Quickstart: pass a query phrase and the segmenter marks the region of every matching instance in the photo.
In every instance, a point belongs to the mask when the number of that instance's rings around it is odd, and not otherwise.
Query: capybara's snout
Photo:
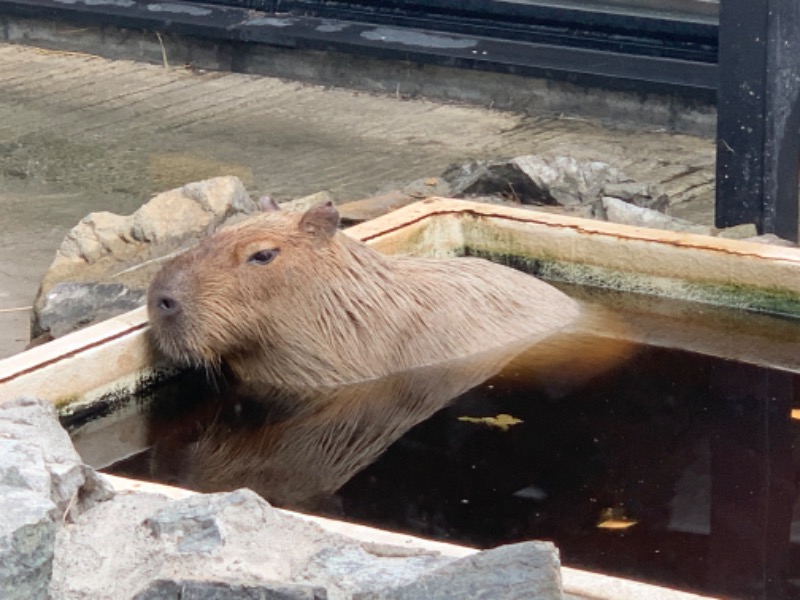
[[[184,290],[182,290],[180,272],[174,269],[166,268],[159,273],[152,283],[148,291],[148,311],[150,320],[163,319],[175,319],[183,312],[184,304],[182,297]]]
[[[168,266],[159,273],[149,287],[147,300],[148,316],[159,346],[170,354],[169,350],[181,344],[181,339],[184,335],[184,331],[187,306],[187,298],[186,279],[181,270]]]
[[[183,310],[183,303],[175,295],[165,290],[156,290],[151,296],[148,301],[148,309],[152,317],[161,318],[170,318],[180,314]]]

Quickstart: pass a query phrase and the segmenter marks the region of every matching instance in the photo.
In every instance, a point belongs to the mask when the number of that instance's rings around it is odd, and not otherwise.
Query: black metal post
[[[800,3],[796,0],[721,0],[720,12],[716,211],[716,226],[726,227],[744,223],[755,223],[760,233],[774,233],[781,237],[798,241],[798,161],[800,157]]]

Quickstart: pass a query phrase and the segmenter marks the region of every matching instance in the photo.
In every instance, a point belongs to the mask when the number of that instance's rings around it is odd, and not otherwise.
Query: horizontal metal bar
[[[133,0],[0,0],[0,14],[67,20],[79,23],[153,30],[232,42],[240,42],[310,50],[325,50],[447,66],[469,68],[565,80],[581,84],[600,84],[646,91],[650,89],[659,90],[710,93],[716,89],[716,64],[669,57],[651,56],[550,44],[373,24],[316,17],[274,14],[241,7],[185,2],[137,2]]]

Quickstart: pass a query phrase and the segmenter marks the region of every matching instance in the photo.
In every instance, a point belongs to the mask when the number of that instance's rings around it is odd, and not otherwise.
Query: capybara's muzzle
[[[170,322],[178,319],[184,309],[182,297],[186,293],[184,289],[186,282],[182,272],[167,267],[158,274],[151,284],[148,293],[148,313],[151,321]]]
[[[182,312],[182,303],[175,297],[164,292],[160,292],[152,296],[148,301],[148,309],[153,317],[170,318],[175,316]]]
[[[174,273],[168,268],[157,275],[149,288],[147,301],[148,315],[152,328],[153,335],[160,348],[169,356],[176,359],[185,352],[185,300],[185,278],[180,276],[180,272]]]

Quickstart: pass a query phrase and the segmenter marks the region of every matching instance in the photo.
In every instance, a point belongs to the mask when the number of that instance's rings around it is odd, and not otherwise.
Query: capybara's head
[[[264,349],[275,343],[277,330],[292,320],[291,327],[303,327],[303,319],[292,318],[314,295],[315,282],[324,277],[336,260],[338,213],[329,202],[299,213],[270,209],[237,225],[221,230],[202,242],[195,248],[175,258],[164,267],[152,282],[148,294],[148,310],[152,333],[158,347],[170,358],[180,363],[217,368],[223,359],[250,352],[256,347]]]

